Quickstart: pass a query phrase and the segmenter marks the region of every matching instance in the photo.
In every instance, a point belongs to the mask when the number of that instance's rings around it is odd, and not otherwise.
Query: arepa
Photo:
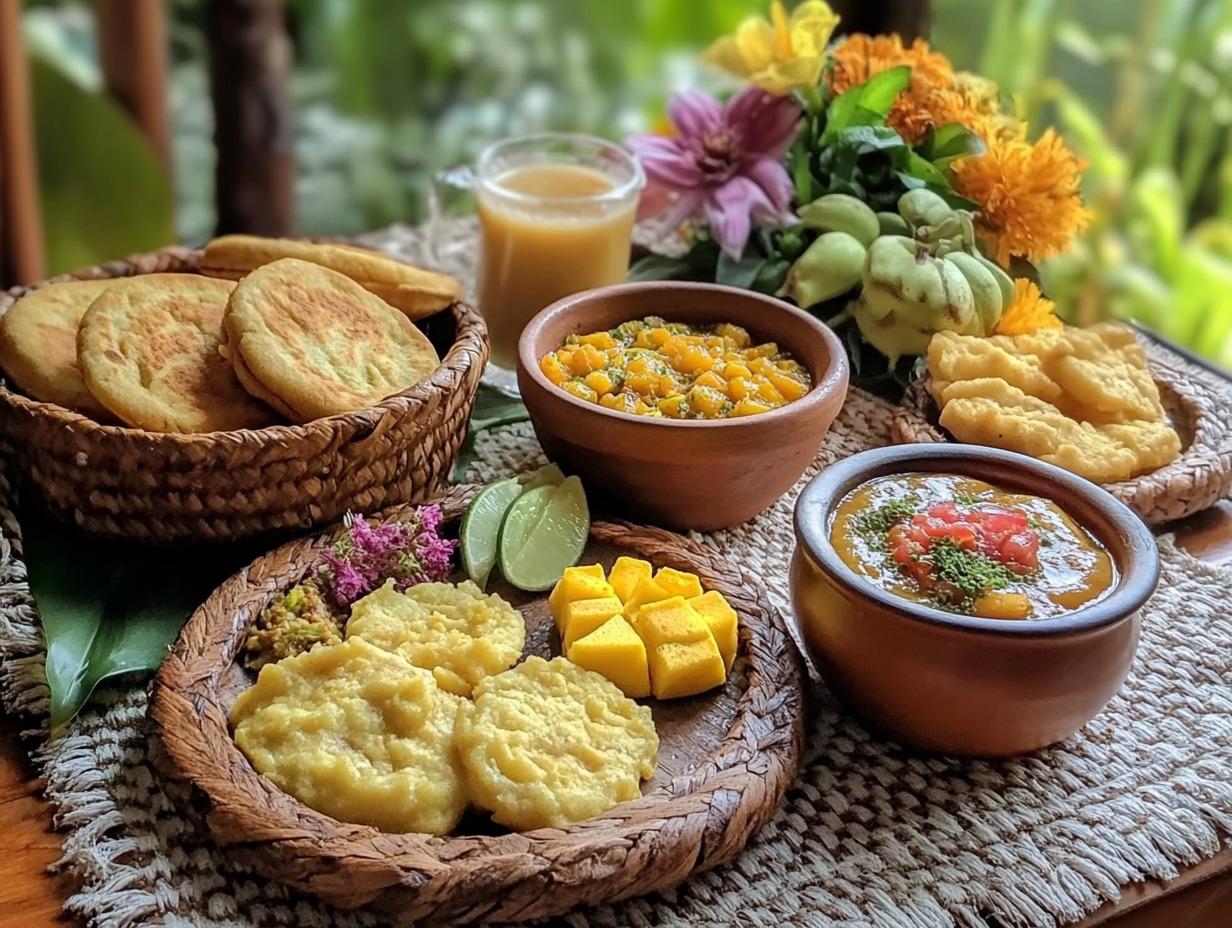
[[[298,422],[365,409],[428,378],[441,364],[434,347],[407,317],[345,275],[314,263],[288,258],[258,268],[236,284],[226,312],[227,352],[238,369],[239,364],[269,393],[295,413]]]
[[[234,283],[193,274],[146,274],[117,280],[93,302],[83,317],[78,335],[78,354],[85,383],[98,400],[128,425],[156,432],[191,433],[258,428],[277,423],[275,412],[245,392],[228,361],[219,354],[222,320]]]
[[[462,296],[461,284],[454,278],[412,267],[371,250],[347,245],[241,235],[229,235],[213,239],[205,247],[200,266],[201,274],[238,281],[255,269],[285,258],[294,258],[329,268],[350,278],[378,297],[406,314],[412,320],[425,317],[446,308]]]
[[[34,290],[15,302],[0,320],[0,367],[17,388],[34,399],[55,404],[81,413],[102,422],[114,422],[114,416],[89,392],[78,361],[77,337],[81,319],[92,302],[115,283],[114,279],[54,283]]]

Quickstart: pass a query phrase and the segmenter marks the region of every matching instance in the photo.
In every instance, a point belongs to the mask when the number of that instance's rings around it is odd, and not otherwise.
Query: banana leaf
[[[157,249],[174,241],[172,189],[168,177],[137,127],[109,98],[84,88],[47,61],[32,54],[30,64],[41,201],[49,276],[135,253]]]
[[[18,513],[23,535],[23,552],[31,593],[39,612],[47,647],[46,671],[51,697],[52,737],[61,733],[102,682],[124,674],[147,674],[156,671],[189,615],[221,581],[256,556],[258,550],[250,546],[184,553],[143,550],[87,537],[78,530],[55,523],[31,506]]]

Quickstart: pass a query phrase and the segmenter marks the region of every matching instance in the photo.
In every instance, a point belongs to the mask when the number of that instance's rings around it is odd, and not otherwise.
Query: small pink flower
[[[786,225],[795,221],[789,210],[793,191],[792,181],[781,161],[797,134],[802,109],[789,97],[775,96],[751,86],[723,105],[699,91],[687,91],[676,96],[669,106],[668,117],[677,135],[637,135],[626,140],[629,147],[640,159],[649,181],[638,218],[646,219],[665,214],[665,224],[674,228],[693,216],[704,216],[716,241],[732,258],[741,258],[754,221],[766,225]]]

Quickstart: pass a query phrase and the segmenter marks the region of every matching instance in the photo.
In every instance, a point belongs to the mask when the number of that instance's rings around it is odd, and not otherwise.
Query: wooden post
[[[843,34],[857,33],[878,34],[898,33],[907,46],[916,38],[928,39],[932,18],[931,0],[830,0],[831,7],[841,18],[839,32]]]
[[[205,11],[212,99],[215,118],[217,234],[246,233],[273,236],[290,235],[294,228],[293,128],[288,94],[291,48],[285,29],[284,9],[281,0],[206,0]]]
[[[34,130],[32,121],[27,64],[21,40],[21,0],[0,0],[0,228],[4,231],[0,244],[0,286],[32,282],[44,276],[45,260]]]
[[[135,119],[170,177],[172,166],[167,86],[169,62],[166,7],[163,0],[95,0],[95,16],[105,90]]]

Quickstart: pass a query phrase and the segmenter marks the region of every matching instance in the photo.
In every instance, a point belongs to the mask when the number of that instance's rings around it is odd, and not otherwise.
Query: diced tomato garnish
[[[912,518],[909,523],[896,525],[890,536],[893,551],[895,536],[912,547],[900,559],[896,552],[895,559],[900,563],[909,563],[911,553],[926,553],[933,542],[946,537],[967,550],[977,550],[1023,576],[1038,569],[1039,534],[1029,527],[1029,517],[1020,510],[988,504],[959,509],[951,500],[935,504]]]
[[[1009,537],[1001,544],[999,558],[1010,570],[1021,575],[1029,574],[1038,568],[1039,535],[1030,529],[1025,529]]]
[[[972,514],[987,531],[993,534],[1000,534],[1011,530],[1016,532],[1028,527],[1028,517],[1023,512],[992,505],[983,505],[972,510]]]

